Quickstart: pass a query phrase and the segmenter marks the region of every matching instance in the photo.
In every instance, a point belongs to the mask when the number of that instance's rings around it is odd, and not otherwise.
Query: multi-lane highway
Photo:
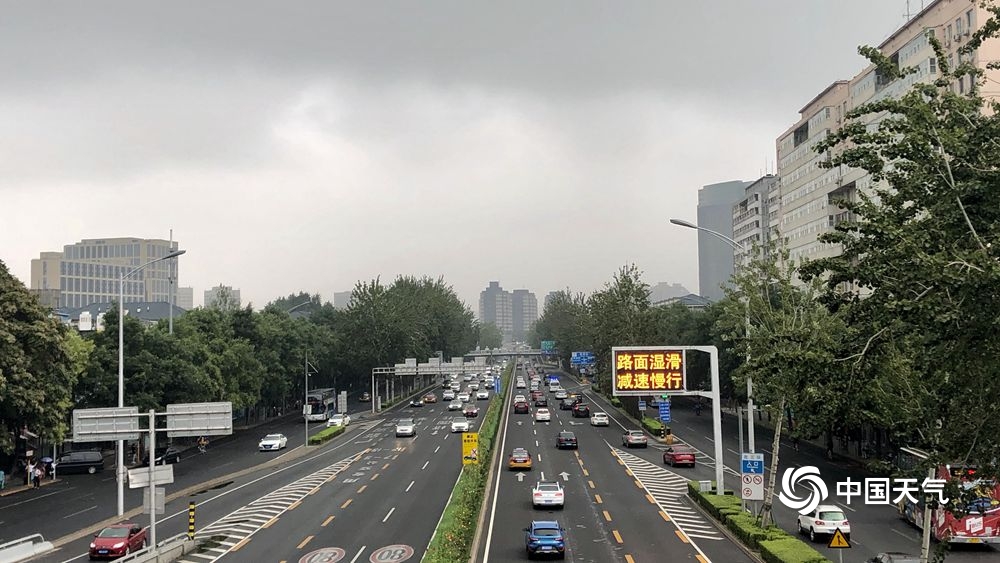
[[[626,429],[636,428],[607,406],[590,404],[611,415],[610,427],[591,427],[588,418],[573,418],[568,410],[560,410],[551,393],[546,392],[552,417],[550,422],[535,422],[533,414],[513,414],[510,399],[501,422],[499,465],[493,489],[487,492],[487,523],[476,559],[484,563],[526,560],[524,529],[533,520],[557,520],[566,531],[566,560],[581,562],[625,561],[629,563],[674,560],[733,562],[752,561],[686,500],[686,480],[660,466],[640,466],[622,446],[621,437]],[[552,480],[562,484],[565,495],[565,508],[532,508],[531,491],[538,480]],[[509,471],[505,461],[515,447],[525,447],[534,457],[531,471]],[[578,440],[578,450],[556,449],[556,436],[561,431],[572,431]],[[581,386],[562,377],[568,391],[582,391]],[[520,393],[530,397],[527,389],[507,389],[509,397]]]

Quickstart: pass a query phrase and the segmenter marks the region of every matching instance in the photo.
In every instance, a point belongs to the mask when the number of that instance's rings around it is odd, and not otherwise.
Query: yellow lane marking
[[[267,521],[262,527],[263,528],[268,528],[276,522],[277,522],[278,518],[279,517],[273,517],[273,518]]]
[[[656,504],[656,501],[648,494],[646,494],[646,497],[649,503],[654,504]]]
[[[635,563],[635,562],[632,556],[628,554],[626,554],[625,557],[625,561],[628,563]]]
[[[596,486],[592,480],[589,480],[588,483],[590,488],[592,489],[596,488]]]
[[[595,495],[595,500],[598,504],[602,504],[603,502],[603,501],[600,495]]]
[[[289,506],[287,510],[293,510],[298,507],[301,503],[301,500],[295,502]]]
[[[685,543],[689,543],[689,540],[685,534],[679,530],[675,530],[675,534],[677,535],[679,539]]]
[[[343,509],[347,508],[352,502],[352,499],[349,499],[342,504],[340,508]]]
[[[618,464],[623,466],[626,464],[619,458],[617,460]]]
[[[604,510],[603,513],[603,515],[607,522],[611,522],[612,520],[610,513],[606,510]]]
[[[322,527],[326,527],[330,522],[334,520],[335,516],[332,515],[327,518],[324,521],[321,525]]]
[[[398,458],[399,454],[397,454],[392,457],[392,460],[396,460]]]
[[[320,487],[316,487],[308,492],[307,494],[309,495],[313,495],[320,491]]]
[[[631,477],[634,476],[631,470],[627,469],[626,472],[627,475]]]
[[[390,463],[385,463],[381,470],[383,470],[387,469],[390,465]]]
[[[378,478],[380,474],[381,473],[374,473],[370,480],[374,480]]]
[[[663,511],[659,511],[659,515],[661,516],[663,520],[668,522],[671,520],[669,516],[664,512]]]
[[[363,485],[358,489],[357,493],[359,494],[363,492],[366,489],[367,485]]]
[[[637,480],[634,481],[634,482],[637,487],[641,489],[643,488],[643,487],[642,483]]]
[[[310,535],[305,538],[299,545],[298,543],[297,549],[301,549],[312,540],[314,536]]]
[[[612,530],[613,535],[618,543],[621,544],[623,543],[623,540],[621,536],[617,530]]]
[[[695,556],[699,563],[709,563],[709,560],[700,554],[696,554]]]
[[[583,475],[585,476],[589,476],[589,471],[585,469],[583,469]]]
[[[231,550],[232,551],[237,551],[247,543],[250,541],[251,537],[247,537],[242,540],[234,546]]]

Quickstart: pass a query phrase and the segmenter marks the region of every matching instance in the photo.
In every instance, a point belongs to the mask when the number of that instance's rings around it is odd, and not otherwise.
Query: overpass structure
[[[464,356],[473,358],[484,357],[496,357],[531,356],[536,357],[546,355],[556,355],[556,351],[550,352],[546,352],[536,349],[515,350],[493,349],[482,349],[469,352]]]

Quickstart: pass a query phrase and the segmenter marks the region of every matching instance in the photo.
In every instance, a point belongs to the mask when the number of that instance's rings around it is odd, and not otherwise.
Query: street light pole
[[[152,264],[177,257],[184,254],[186,250],[178,250],[156,259],[147,262],[129,271],[122,269],[120,275],[118,310],[119,314],[118,333],[118,408],[124,408],[124,292],[124,283],[126,279]],[[117,515],[121,517],[124,513],[124,485],[126,472],[124,462],[124,440],[118,439],[117,444],[117,466],[116,470],[117,484]]]
[[[747,394],[747,414],[748,426],[747,431],[748,451],[755,454],[755,435],[753,391],[753,386],[752,379],[748,372],[746,380]],[[736,251],[742,251],[746,249],[730,237],[716,231],[703,227],[697,225],[685,220],[671,218],[670,223],[680,226],[708,233],[728,244]],[[749,337],[750,328],[749,297],[745,293],[742,297],[744,308],[744,314],[745,334]],[[749,347],[747,353],[747,363],[750,359]]]

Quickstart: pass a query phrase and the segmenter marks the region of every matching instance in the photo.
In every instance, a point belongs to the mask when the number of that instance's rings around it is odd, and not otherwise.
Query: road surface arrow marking
[[[519,482],[522,482],[525,475],[524,473],[520,472],[516,474],[516,475]]]
[[[558,475],[562,476],[564,481],[568,481],[569,474],[567,472],[563,472]]]

